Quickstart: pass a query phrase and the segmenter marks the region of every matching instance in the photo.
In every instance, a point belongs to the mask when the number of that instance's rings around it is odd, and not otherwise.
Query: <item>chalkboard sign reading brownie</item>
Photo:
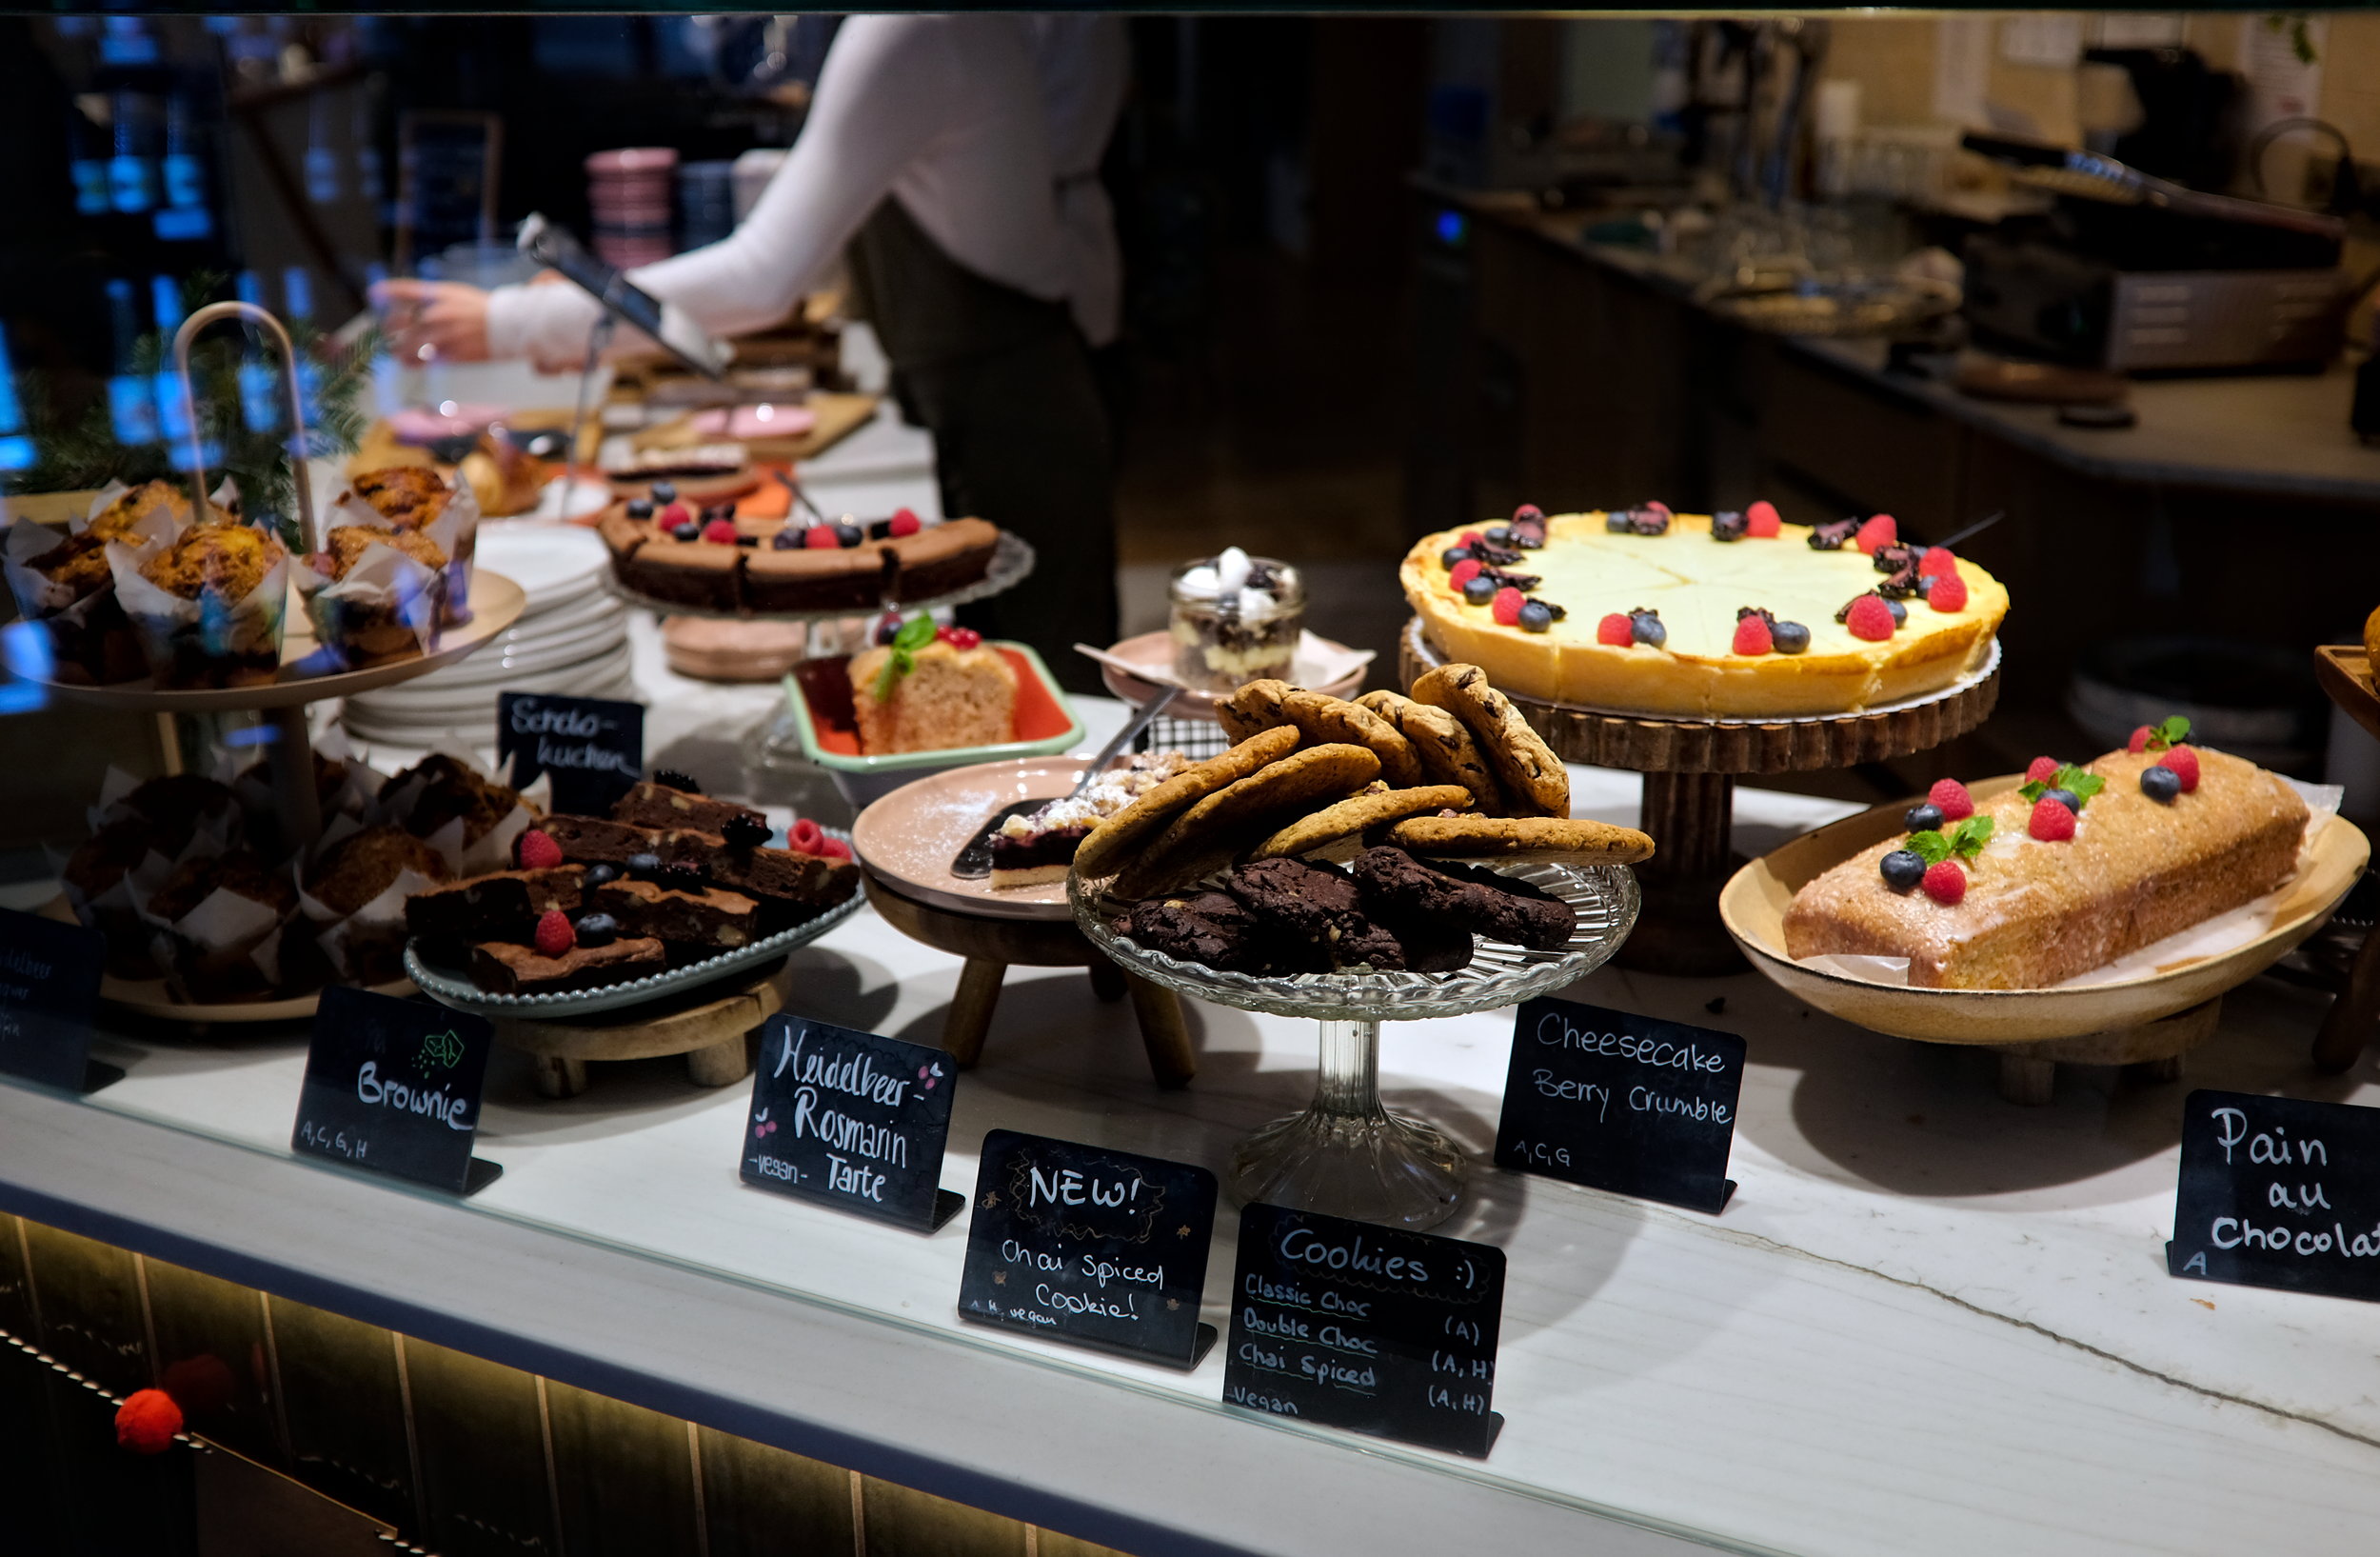
[[[463,1194],[469,1194],[499,1177],[501,1166],[471,1156],[493,1028],[481,1018],[426,1003],[397,999],[344,986],[325,988],[313,1029],[292,1143],[293,1151]]]

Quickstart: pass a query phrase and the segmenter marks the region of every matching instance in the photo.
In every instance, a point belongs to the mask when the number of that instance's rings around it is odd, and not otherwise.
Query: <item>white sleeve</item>
[[[789,154],[747,217],[728,239],[627,273],[635,284],[683,309],[703,329],[721,335],[755,330],[780,322],[834,263],[840,251],[889,190],[902,168],[940,132],[964,93],[944,17],[911,15],[854,16],[840,29],[822,70],[810,113]],[[490,354],[559,365],[582,360],[598,305],[574,287],[501,287],[490,293],[487,322]]]

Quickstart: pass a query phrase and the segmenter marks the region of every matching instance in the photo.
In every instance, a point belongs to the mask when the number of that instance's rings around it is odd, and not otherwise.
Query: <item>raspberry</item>
[[[1543,510],[1533,503],[1522,503],[1515,509],[1511,520],[1517,524],[1530,524],[1540,523],[1545,517]]]
[[[1476,529],[1468,529],[1461,532],[1457,545],[1467,548],[1479,546],[1485,544],[1483,534]]]
[[[1948,547],[1937,546],[1929,549],[1919,561],[1918,571],[1920,576],[1953,575],[1956,573],[1957,560]]]
[[[2200,768],[2198,753],[2188,745],[2177,745],[2168,749],[2159,760],[2159,765],[2172,770],[2180,779],[2182,792],[2193,792],[2199,787]]]
[[[820,853],[823,833],[814,819],[803,818],[794,822],[788,831],[788,848],[797,852],[813,855]]]
[[[979,648],[982,642],[982,634],[975,629],[963,627],[949,628],[947,641],[956,650],[966,651]]]
[[[1732,645],[1732,651],[1737,655],[1755,656],[1766,654],[1772,651],[1774,646],[1772,633],[1767,619],[1755,614],[1741,617],[1737,622]]]
[[[888,533],[894,537],[902,537],[918,533],[922,527],[921,518],[911,509],[904,507],[895,510],[888,522]]]
[[[1878,642],[1891,639],[1896,626],[1888,603],[1880,596],[1870,592],[1853,602],[1847,613],[1845,625],[1852,635],[1864,640]]]
[[[823,857],[840,860],[847,860],[852,857],[849,846],[838,839],[823,836],[818,853]]]
[[[1470,579],[1478,575],[1483,566],[1478,559],[1466,557],[1457,562],[1449,571],[1448,583],[1450,589],[1459,594]]]
[[[539,953],[549,958],[561,957],[575,946],[575,931],[568,916],[561,910],[553,909],[542,915],[535,928],[534,944]]]
[[[2146,725],[2134,729],[2128,740],[2127,750],[2132,753],[2139,753],[2146,750],[2154,733],[2153,728]]]
[[[2071,839],[2074,834],[2076,824],[2075,813],[2060,801],[2045,795],[2034,804],[2029,819],[2028,831],[2033,838],[2043,841],[2063,841]]]
[[[841,548],[841,540],[832,525],[819,525],[810,527],[803,531],[803,544],[806,549],[835,549]]]
[[[701,539],[715,544],[737,545],[738,533],[735,526],[730,520],[716,519],[706,523],[701,532]]]
[[[1919,883],[1927,895],[1943,906],[1954,906],[1963,898],[1967,886],[1967,878],[1963,869],[1954,862],[1944,860],[1929,866]]]
[[[1497,590],[1491,603],[1492,615],[1498,624],[1510,627],[1517,625],[1521,609],[1526,603],[1526,597],[1518,589],[1507,586]]]
[[[1936,612],[1954,612],[1963,609],[1968,602],[1968,590],[1963,579],[1954,571],[1938,575],[1925,598]]]
[[[1633,626],[1629,616],[1623,613],[1609,613],[1599,620],[1597,631],[1597,642],[1602,645],[1626,648],[1634,643]]]
[[[1666,516],[1674,516],[1674,511],[1664,503],[1657,500],[1649,500],[1640,506],[1646,511]]]
[[[2046,784],[2053,782],[2060,765],[2056,759],[2047,756],[2037,756],[2029,765],[2026,770],[2026,781]]]
[[[664,507],[656,517],[656,523],[664,529],[672,529],[678,525],[695,520],[696,515],[686,504],[673,502]]]
[[[1746,510],[1747,535],[1755,538],[1774,538],[1781,532],[1781,516],[1774,505],[1765,499],[1753,502]]]
[[[1891,514],[1875,514],[1860,525],[1854,534],[1854,545],[1863,553],[1873,554],[1878,547],[1895,543],[1897,539],[1896,520]]]
[[[516,869],[538,869],[558,867],[564,863],[564,854],[558,843],[550,836],[539,830],[531,829],[523,832],[516,840],[514,852]]]
[[[1941,811],[1945,820],[1954,822],[1966,819],[1973,814],[1975,807],[1972,795],[1963,784],[1953,778],[1946,778],[1935,783],[1929,791],[1928,800]]]

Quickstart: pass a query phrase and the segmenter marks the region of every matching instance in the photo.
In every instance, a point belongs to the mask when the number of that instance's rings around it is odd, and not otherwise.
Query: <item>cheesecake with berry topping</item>
[[[2008,604],[2007,590],[1983,569],[1942,549],[1901,544],[1890,515],[1815,527],[1783,524],[1768,503],[1738,513],[1676,514],[1662,506],[1548,516],[1525,507],[1509,522],[1427,535],[1400,566],[1400,582],[1430,640],[1447,659],[1481,665],[1497,688],[1531,698],[1595,709],[1674,717],[1763,718],[1848,713],[1939,690],[1984,664]]]

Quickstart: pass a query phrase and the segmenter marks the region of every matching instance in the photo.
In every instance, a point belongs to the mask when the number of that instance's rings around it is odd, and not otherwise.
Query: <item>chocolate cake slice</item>
[[[473,980],[485,990],[507,994],[547,993],[598,988],[664,971],[667,960],[662,941],[650,938],[625,938],[596,946],[575,946],[559,957],[546,957],[529,946],[496,941],[477,945],[470,955]]]
[[[748,944],[759,935],[759,906],[751,897],[716,888],[679,888],[645,880],[625,879],[603,884],[591,893],[593,908],[612,916],[626,936],[654,938],[674,946],[726,950]]]
[[[427,940],[467,942],[530,937],[539,916],[555,909],[573,914],[581,906],[585,867],[567,864],[541,869],[500,871],[451,884],[407,898],[405,908],[408,933]]]
[[[653,828],[691,828],[725,836],[733,827],[747,829],[757,827],[765,837],[769,829],[764,817],[756,809],[648,780],[637,784],[612,807],[611,820]]]
[[[584,864],[605,863],[624,866],[635,854],[659,852],[662,834],[655,828],[597,817],[555,813],[540,820],[535,828],[555,840],[565,861]]]

